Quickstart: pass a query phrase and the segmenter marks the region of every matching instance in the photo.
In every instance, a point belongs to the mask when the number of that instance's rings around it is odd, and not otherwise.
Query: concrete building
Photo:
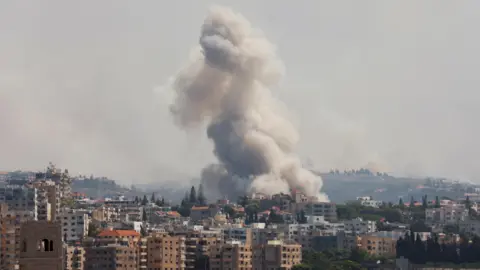
[[[139,270],[139,260],[138,251],[137,247],[130,246],[118,244],[108,244],[104,246],[95,246],[85,247],[85,259],[84,270],[100,270],[98,269],[107,270]]]
[[[29,211],[10,211],[7,204],[0,204],[0,269],[5,270],[11,270],[18,269],[19,258],[20,254],[20,229],[21,223],[29,221],[34,220],[34,214]]]
[[[119,221],[119,215],[120,217],[119,209],[118,209],[114,207],[110,207],[103,205],[92,211],[92,219],[103,222],[112,222]]]
[[[31,211],[34,215],[34,219],[38,219],[38,207],[42,202],[38,195],[38,190],[35,188],[31,188],[20,185],[14,185],[3,183],[0,187],[0,203],[2,202],[7,204],[10,210],[19,211]]]
[[[105,207],[108,207],[117,209],[118,215],[118,219],[121,221],[142,221],[143,208],[138,205],[134,200],[105,200],[104,203]]]
[[[219,211],[219,209],[215,206],[210,207],[208,206],[193,206],[191,209],[190,215],[190,219],[193,221],[197,221],[205,219],[214,218],[215,216]]]
[[[459,228],[460,232],[466,232],[474,234],[478,236],[480,236],[480,221],[478,220],[466,220],[458,223]]]
[[[403,236],[405,232],[393,231],[380,231],[361,236],[359,243],[359,248],[367,252],[372,255],[381,256],[388,256],[396,254],[396,244],[399,238]]]
[[[21,248],[20,249],[19,269],[24,270],[64,270],[64,245],[62,239],[61,226],[58,222],[42,221],[29,221],[21,224],[20,235]]]
[[[300,264],[302,260],[302,249],[300,245],[294,242],[288,241],[276,240],[272,240],[267,243],[263,248],[262,252],[263,257],[261,261],[256,258],[254,260],[254,269],[291,269],[295,265]],[[255,254],[259,254],[256,251]],[[258,262],[262,262],[259,264]]]
[[[210,252],[212,246],[220,244],[224,242],[223,237],[222,231],[220,230],[212,231],[214,230],[204,230],[202,226],[198,226],[201,227],[196,229],[183,231],[177,230],[171,231],[171,236],[180,236],[185,237],[186,253],[186,262],[185,260],[186,269],[195,269],[196,261],[204,257],[205,256],[209,256]]]
[[[165,233],[158,233],[148,237],[147,242],[148,257],[147,262],[147,269],[158,269],[162,270],[173,269],[182,270],[186,269],[186,243],[185,245],[186,238],[183,236],[170,236]]]
[[[119,230],[107,229],[98,234],[97,238],[92,242],[87,244],[85,248],[85,270],[96,270],[100,269],[113,270],[136,270],[140,268],[141,263],[140,259],[142,255],[140,253],[142,247],[141,243],[140,234],[132,230]]]
[[[65,209],[65,210],[61,212],[57,219],[61,223],[62,227],[62,232],[64,241],[69,242],[79,241],[88,235],[88,230],[89,218],[87,212],[82,210]]]
[[[344,221],[345,226],[345,230],[352,233],[353,234],[358,235],[370,233],[378,231],[377,230],[376,223],[375,221],[363,220],[361,217],[350,220]]]
[[[296,203],[291,204],[291,212],[295,215],[299,213],[303,210],[307,216],[323,216],[325,220],[332,222],[336,222],[337,218],[336,205],[330,202],[316,202],[309,201]]]
[[[439,208],[429,208],[425,209],[426,222],[432,224],[432,223],[449,224],[455,224],[464,221],[468,219],[468,211],[463,204],[455,204],[451,205],[442,206]]]
[[[232,269],[241,270],[239,269],[249,270],[253,269],[252,258],[253,258],[253,254],[251,245],[247,243],[247,244],[237,240],[233,240],[223,244],[216,245],[211,247],[210,254],[210,270],[215,270]]]
[[[61,195],[60,188],[52,181],[35,181],[31,186],[35,188],[40,192],[38,192],[39,202],[40,200],[39,208],[40,208],[38,216],[38,220],[52,221],[56,220],[61,208]]]
[[[85,257],[85,251],[83,247],[81,246],[67,246],[65,250],[66,250],[65,259],[65,264],[64,269],[69,270],[82,270],[84,269]]]

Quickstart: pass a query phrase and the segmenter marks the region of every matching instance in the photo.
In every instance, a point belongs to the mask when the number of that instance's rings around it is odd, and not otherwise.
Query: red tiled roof
[[[117,237],[121,237],[130,236],[139,237],[140,235],[139,233],[133,230],[104,230],[97,236],[102,237],[110,236]]]

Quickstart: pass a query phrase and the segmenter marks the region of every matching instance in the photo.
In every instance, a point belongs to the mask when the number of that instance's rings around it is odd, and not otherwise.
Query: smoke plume
[[[283,75],[283,67],[276,55],[274,46],[260,33],[251,27],[248,21],[242,16],[226,8],[216,7],[211,9],[201,29],[200,44],[200,54],[177,75],[173,87],[177,96],[171,110],[177,123],[185,128],[196,127],[207,124],[207,134],[214,144],[214,152],[220,163],[207,166],[202,173],[202,182],[207,190],[216,191],[220,194],[232,197],[249,192],[258,192],[269,194],[282,192],[287,193],[292,189],[298,189],[310,196],[315,196],[322,200],[329,200],[320,191],[322,184],[322,179],[304,168],[293,150],[298,140],[297,132],[291,123],[282,115],[278,101],[273,98],[269,89],[273,87]]]

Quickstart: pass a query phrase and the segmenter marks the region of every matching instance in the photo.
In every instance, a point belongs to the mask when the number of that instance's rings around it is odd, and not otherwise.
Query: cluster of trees
[[[442,263],[462,264],[469,263],[480,263],[480,239],[478,236],[468,237],[465,235],[461,235],[460,244],[453,240],[448,243],[438,241],[438,235],[434,234],[425,241],[422,241],[418,234],[407,232],[404,237],[400,238],[397,242],[397,258],[402,256],[409,259],[414,263],[418,264],[435,263],[433,264]]]
[[[198,188],[198,193],[194,186],[191,187],[189,192],[187,191],[179,206],[172,207],[172,210],[178,211],[182,216],[186,217],[190,215],[191,208],[194,206],[206,206],[207,204],[207,200],[204,194],[203,188],[204,187],[200,184]]]
[[[391,204],[388,204],[383,207],[377,208],[366,206],[361,205],[361,202],[348,202],[342,205],[337,205],[337,215],[339,219],[348,220],[360,217],[366,220],[380,221],[382,218],[390,222],[404,222],[404,217],[401,210],[395,207]]]
[[[164,206],[168,206],[168,203],[166,203],[163,197],[161,199],[155,197],[155,193],[152,193],[150,200],[148,199],[146,195],[144,195],[143,199],[140,199],[137,195],[134,200],[137,204],[141,204],[143,206],[147,205],[149,203],[154,203],[158,206],[162,207]]]
[[[368,262],[370,261],[385,260],[385,258],[377,258],[370,256],[367,252],[357,249],[351,251],[343,250],[330,250],[319,252],[304,252],[302,255],[302,264],[294,266],[292,269],[295,270],[362,270],[367,268],[362,267],[362,263]]]

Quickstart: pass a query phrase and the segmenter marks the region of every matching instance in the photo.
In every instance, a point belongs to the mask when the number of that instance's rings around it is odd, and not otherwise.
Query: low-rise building
[[[365,234],[370,233],[377,231],[376,223],[375,221],[365,220],[364,221],[361,217],[350,220],[344,221],[345,226],[345,230],[357,235]]]

